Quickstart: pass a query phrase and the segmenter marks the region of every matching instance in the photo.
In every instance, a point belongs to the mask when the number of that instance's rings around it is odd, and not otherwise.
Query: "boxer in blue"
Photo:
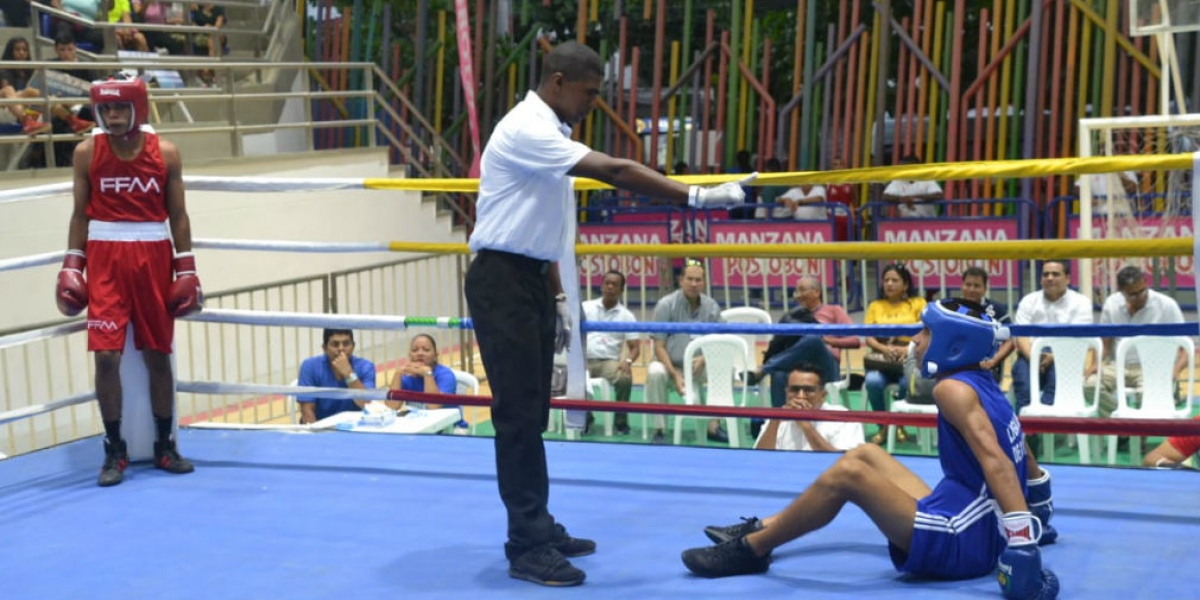
[[[964,579],[986,575],[997,569],[1003,595],[1010,600],[1052,600],[1058,596],[1059,582],[1053,571],[1042,569],[1038,545],[1044,534],[1042,519],[1050,518],[1049,477],[1033,464],[1016,414],[988,371],[981,369],[978,364],[993,353],[997,338],[1007,335],[980,306],[966,300],[950,299],[928,305],[920,317],[925,327],[914,340],[916,357],[923,376],[936,379],[933,396],[938,407],[938,455],[945,477],[932,489],[904,465],[876,445],[865,444],[847,452],[781,512],[764,520],[752,519],[727,527],[708,527],[705,532],[717,545],[684,551],[682,558],[689,571],[706,578],[766,572],[774,548],[829,524],[848,501],[860,507],[887,538],[893,564],[900,571],[933,579]],[[1028,502],[1027,487],[1035,488]]]

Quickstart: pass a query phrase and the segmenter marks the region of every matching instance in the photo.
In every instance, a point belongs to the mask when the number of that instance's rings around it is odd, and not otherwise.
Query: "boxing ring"
[[[574,561],[589,573],[587,583],[573,591],[553,590],[510,579],[500,546],[506,521],[496,494],[491,440],[484,438],[194,430],[184,430],[179,441],[198,468],[184,479],[134,464],[123,485],[105,490],[94,485],[98,441],[85,440],[0,462],[0,530],[5,532],[0,555],[8,573],[4,597],[26,599],[163,597],[176,599],[247,598],[528,598],[567,594],[592,598],[719,598],[728,597],[891,598],[913,593],[929,599],[1000,598],[994,576],[955,582],[910,581],[894,572],[882,537],[862,512],[850,506],[829,527],[779,549],[768,574],[709,581],[689,575],[678,558],[683,549],[707,543],[701,528],[776,511],[836,458],[834,454],[748,451],[581,442],[547,443],[552,482],[551,509],[574,533],[597,540],[597,553]],[[1185,598],[1200,590],[1200,473],[1052,465],[1060,541],[1043,549],[1043,560],[1063,581],[1062,598]],[[935,459],[904,457],[900,460],[928,480],[939,474]]]
[[[895,597],[908,592],[931,598],[999,598],[994,576],[951,582],[918,581],[895,573],[883,538],[862,512],[849,505],[829,527],[779,549],[769,574],[714,580],[691,577],[678,559],[682,550],[706,543],[702,527],[778,511],[836,458],[837,454],[749,451],[584,442],[547,442],[553,512],[574,534],[597,540],[597,554],[574,560],[589,576],[577,591],[551,591],[509,578],[501,547],[506,520],[496,493],[492,440],[483,437],[358,434],[282,426],[276,430],[180,429],[179,446],[198,468],[182,479],[134,462],[120,487],[95,487],[100,442],[94,436],[0,460],[0,559],[10,574],[4,598],[263,598],[524,597],[568,593],[600,598],[653,598],[804,595],[817,598]],[[1059,542],[1042,550],[1045,563],[1063,581],[1062,597],[1186,598],[1200,589],[1200,473],[1052,464]],[[366,315],[270,315],[213,309],[194,320],[249,325],[316,327],[316,322],[359,328],[469,328],[469,320],[452,317],[386,317]],[[1016,249],[1038,256],[1104,256],[1110,252],[1176,252],[1179,243],[1144,240],[1098,244],[1040,241],[998,249],[990,244],[959,244],[969,256],[996,256]],[[688,256],[786,255],[863,257],[898,252],[865,242],[823,247],[687,248]],[[718,416],[764,416],[770,410],[633,404],[619,410]],[[197,249],[312,251],[311,243],[197,242]],[[374,242],[337,245],[340,252],[395,250],[462,252],[461,248]],[[812,333],[811,325],[720,325],[702,330],[734,333]],[[248,393],[254,385],[179,380],[181,393]],[[850,412],[848,420],[929,425],[931,416]],[[941,472],[934,458],[898,457],[929,483]],[[58,262],[60,253],[0,262],[0,270]],[[1030,418],[1027,431],[1079,431],[1084,426]],[[30,408],[30,415],[90,402],[85,394]],[[1130,432],[1130,425],[1103,419],[1088,424],[1096,432]],[[329,180],[327,190],[363,184],[386,190],[393,183]],[[1077,171],[1113,169],[1119,159],[1093,159]],[[569,410],[596,407],[595,403],[567,399],[555,405]],[[467,183],[443,180],[434,185],[440,191],[463,191]],[[944,179],[947,166],[925,166],[915,171]],[[466,405],[487,404],[483,398],[437,396]],[[905,247],[917,256],[939,256],[938,248]],[[380,391],[362,397],[423,399]],[[630,247],[621,251],[651,254],[665,249]],[[867,335],[889,326],[845,330]],[[1086,335],[1113,335],[1113,330],[1093,328]],[[78,326],[65,326],[47,336],[78,331]],[[613,251],[608,247],[579,247],[582,252]],[[231,185],[228,178],[193,185]],[[29,415],[0,414],[0,423]],[[863,168],[856,177],[883,177]],[[280,390],[264,385],[258,393],[275,394]]]

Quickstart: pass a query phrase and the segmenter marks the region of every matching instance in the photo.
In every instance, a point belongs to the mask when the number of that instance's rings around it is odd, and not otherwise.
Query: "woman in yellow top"
[[[923,298],[917,297],[910,272],[903,264],[893,263],[883,268],[881,297],[868,305],[863,324],[920,324],[920,314],[927,304]],[[884,395],[885,388],[890,382],[899,384],[901,397],[908,387],[907,382],[903,381],[902,368],[910,338],[903,336],[890,337],[867,337],[868,352],[877,352],[892,358],[896,362],[897,370],[889,373],[866,369],[864,386],[871,409],[878,411],[887,411]],[[887,438],[887,427],[881,425],[870,441],[876,444],[882,444]],[[908,436],[904,428],[900,427],[896,434],[900,442],[907,442]]]

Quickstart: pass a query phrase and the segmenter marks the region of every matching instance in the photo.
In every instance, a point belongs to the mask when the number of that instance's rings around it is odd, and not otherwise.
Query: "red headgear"
[[[129,103],[132,107],[129,131],[122,137],[130,137],[137,134],[140,130],[141,125],[147,123],[149,114],[147,89],[144,81],[138,78],[123,80],[110,78],[106,80],[92,82],[90,93],[95,119],[100,128],[106,133],[112,133],[104,122],[102,105],[117,103]]]

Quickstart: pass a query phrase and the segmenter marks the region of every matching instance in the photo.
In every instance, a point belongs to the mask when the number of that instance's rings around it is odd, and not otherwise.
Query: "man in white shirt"
[[[785,218],[789,217],[795,220],[827,220],[827,208],[823,206],[811,206],[816,203],[823,203],[827,201],[825,186],[819,185],[801,185],[790,188],[777,199],[783,206],[776,209],[773,218]]]
[[[1069,274],[1068,262],[1055,259],[1043,262],[1041,279],[1042,290],[1027,294],[1019,303],[1012,323],[1019,325],[1032,324],[1093,324],[1092,304],[1086,296],[1068,288]],[[1031,403],[1030,379],[1031,375],[1031,337],[1019,337],[1014,340],[1018,356],[1012,367],[1012,387],[1019,409]],[[1041,353],[1038,362],[1038,374],[1041,385],[1042,403],[1054,404],[1055,376],[1052,353]]]
[[[1174,299],[1149,288],[1145,272],[1137,266],[1126,266],[1117,273],[1118,291],[1107,298],[1101,310],[1100,324],[1131,324],[1184,323],[1180,307]],[[1108,417],[1116,407],[1115,397],[1116,383],[1115,347],[1113,338],[1103,338],[1103,365],[1098,374],[1093,364],[1085,383],[1086,397],[1091,397],[1097,385],[1101,386],[1099,404],[1099,416]],[[1126,387],[1140,387],[1142,383],[1141,361],[1135,349],[1127,353],[1125,369]],[[1177,376],[1187,367],[1187,355],[1181,350],[1176,357],[1173,371]],[[1166,357],[1145,357],[1149,360],[1162,360]]]
[[[942,200],[944,196],[942,188],[934,181],[901,180],[897,179],[890,182],[883,191],[883,200],[896,203],[901,218],[936,218],[935,206],[931,202]],[[898,165],[907,165],[920,164],[919,160],[912,155],[902,158]]]
[[[594,553],[594,541],[571,537],[548,511],[548,470],[542,434],[548,424],[554,355],[572,345],[572,309],[559,274],[559,261],[565,261],[567,273],[574,273],[574,238],[575,200],[572,177],[589,177],[641,196],[663,199],[701,209],[730,207],[744,203],[743,185],[755,176],[709,188],[684,185],[634,161],[613,158],[570,139],[572,126],[586,117],[599,97],[604,77],[604,62],[594,50],[572,41],[556,46],[543,60],[540,84],[498,122],[482,155],[476,225],[468,244],[476,255],[466,275],[464,290],[481,357],[493,395],[491,410],[499,492],[506,509],[508,523],[505,550],[510,576],[547,586],[579,586],[587,576],[565,559]],[[578,281],[566,282],[576,290]]]
[[[631,368],[640,356],[640,335],[635,332],[591,332],[586,337],[586,356],[589,376],[603,378],[613,385],[617,402],[630,402],[632,379]],[[612,270],[605,274],[601,290],[601,298],[583,303],[584,318],[590,322],[637,322],[634,316],[620,301],[627,281],[620,271]],[[627,413],[617,413],[615,417],[615,429],[620,436],[630,433]],[[627,347],[627,355],[622,359],[622,346]]]
[[[864,443],[864,432],[861,423],[853,422],[790,420],[769,419],[765,424],[755,444],[755,449],[838,451],[845,451]],[[786,401],[784,408],[800,410],[846,411],[846,407],[826,404],[825,382],[820,367],[802,362],[789,373],[786,391]]]

